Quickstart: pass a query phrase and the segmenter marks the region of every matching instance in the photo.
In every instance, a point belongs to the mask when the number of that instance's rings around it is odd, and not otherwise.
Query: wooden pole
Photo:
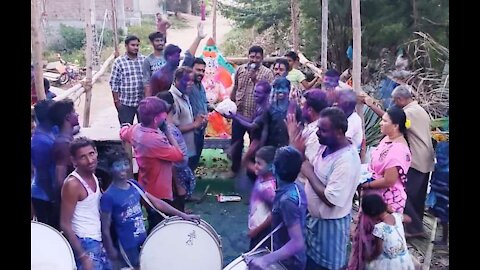
[[[352,72],[353,88],[356,92],[358,96],[362,92],[361,83],[361,27],[360,4],[360,0],[351,0],[352,12],[352,21],[353,43],[353,55]],[[364,104],[360,102],[357,102],[356,109],[357,114],[361,117],[362,127],[364,140],[366,140],[365,135],[365,123],[363,111]],[[362,162],[364,162],[365,156],[363,151],[361,151],[361,156]]]
[[[118,39],[117,21],[116,10],[117,5],[116,4],[116,0],[112,0],[111,2],[112,8],[112,24],[113,36],[114,52],[114,56],[115,58],[119,56]]]
[[[323,70],[327,70],[327,62],[328,42],[328,0],[322,0],[322,21],[321,46],[322,44],[321,51],[321,65]]]
[[[213,26],[212,32],[212,36],[214,41],[216,41],[216,25],[217,1],[215,0],[213,0],[212,6],[213,4],[212,13],[213,13],[212,20],[212,28]]]
[[[86,96],[85,101],[83,123],[83,127],[89,127],[90,113],[91,100],[92,94],[91,95],[92,85],[93,59],[94,54],[95,50],[94,35],[95,14],[95,0],[84,0],[85,13],[86,31],[86,78],[84,87]]]
[[[360,0],[351,0],[352,8],[352,19],[353,41],[353,68],[352,72],[353,82],[353,88],[358,94],[361,90],[361,29],[360,6]]]
[[[31,32],[33,47],[32,53],[33,59],[34,68],[35,84],[36,93],[38,101],[43,100],[46,98],[44,86],[43,81],[43,75],[42,54],[43,50],[42,35],[40,24],[40,5],[38,0],[31,0]]]
[[[299,12],[298,1],[296,0],[291,0],[291,11],[292,31],[292,36],[293,50],[296,52],[300,51],[299,50],[299,31],[298,26]]]

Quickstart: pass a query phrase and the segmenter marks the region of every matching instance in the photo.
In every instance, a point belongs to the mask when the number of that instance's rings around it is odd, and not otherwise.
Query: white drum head
[[[173,217],[163,221],[155,227],[147,238],[140,253],[140,265],[142,270],[162,270],[166,269],[173,270],[189,270],[193,269],[200,270],[218,270],[222,269],[223,258],[220,239],[218,235],[209,224],[202,220],[199,224],[176,217]]]
[[[242,255],[227,265],[223,270],[247,270],[249,269],[243,256],[245,255]],[[253,257],[257,257],[266,255],[270,252],[269,251],[265,249],[260,249],[254,252],[247,256]],[[270,265],[269,265],[266,270],[287,270],[282,264],[278,263],[274,263]]]
[[[73,252],[68,242],[62,234],[50,226],[36,221],[31,221],[31,270],[64,270],[77,269],[75,263]]]

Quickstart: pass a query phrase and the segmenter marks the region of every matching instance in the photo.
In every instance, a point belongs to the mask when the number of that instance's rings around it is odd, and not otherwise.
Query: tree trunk
[[[35,87],[36,91],[37,101],[43,100],[46,98],[43,80],[42,52],[43,45],[42,42],[42,34],[40,26],[40,6],[38,0],[31,0],[31,24],[32,46],[32,52],[34,68],[35,83]]]
[[[117,21],[116,8],[116,0],[110,0],[112,1],[111,6],[112,4],[112,23],[113,37],[114,51],[115,58],[119,56],[118,39]]]
[[[321,66],[323,70],[327,70],[327,62],[328,42],[328,0],[322,0],[322,22],[321,49]]]
[[[298,24],[299,16],[299,9],[298,0],[291,0],[291,12],[292,32],[292,36],[293,50],[298,53],[299,47],[299,28]]]
[[[416,0],[412,0],[413,17],[414,32],[415,31],[419,30],[418,29],[418,11],[416,5]]]
[[[360,0],[351,0],[352,12],[352,21],[353,43],[353,62],[352,67],[353,87],[357,94],[357,95],[362,91],[361,86],[361,27],[360,4]],[[363,103],[358,102],[356,107],[356,111],[359,115],[362,121],[362,126],[364,137],[365,138],[365,127],[363,109]],[[363,161],[364,156],[362,156]]]
[[[95,0],[84,0],[85,6],[86,37],[86,70],[85,93],[86,96],[85,101],[83,123],[83,127],[89,127],[90,110],[91,100],[92,92],[91,94],[92,86],[92,75],[95,50],[95,39],[94,41],[95,33]]]
[[[216,42],[216,25],[217,1],[215,0],[213,0],[212,5],[213,5],[212,10],[213,15],[212,18],[212,36],[214,41]]]
[[[126,21],[125,10],[125,3],[124,5],[125,0],[117,0],[116,2],[117,14],[116,12],[117,18],[117,27],[123,30],[123,34],[126,35],[127,33]]]
[[[192,14],[192,0],[186,0],[185,6],[185,10],[187,14]]]

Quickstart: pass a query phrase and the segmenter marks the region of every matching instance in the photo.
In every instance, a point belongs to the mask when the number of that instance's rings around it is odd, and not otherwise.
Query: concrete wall
[[[139,7],[142,14],[143,15],[153,15],[161,11],[160,7],[158,5],[158,0],[139,0]]]
[[[49,0],[45,2],[45,11],[47,15],[47,27],[45,30],[45,39],[47,46],[60,38],[58,31],[60,24],[80,28],[85,28],[85,0]],[[119,28],[125,27],[129,21],[129,17],[133,17],[141,11],[133,9],[135,5],[134,0],[117,0],[117,24]],[[111,0],[95,0],[96,16],[96,24],[97,28],[101,28],[103,23],[104,15],[106,9],[111,13]],[[106,28],[111,29],[112,25],[111,19],[106,22]],[[124,7],[124,11],[122,15],[120,7],[122,4]],[[148,0],[135,0],[141,2]]]

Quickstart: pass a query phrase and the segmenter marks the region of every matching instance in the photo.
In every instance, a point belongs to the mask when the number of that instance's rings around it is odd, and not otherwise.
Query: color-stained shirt
[[[100,202],[100,208],[103,213],[111,213],[112,224],[117,234],[119,241],[124,249],[138,248],[145,240],[147,236],[145,225],[143,221],[143,216],[141,204],[141,196],[137,190],[130,183],[128,189],[124,190],[112,184],[101,197]],[[131,182],[135,182],[133,179]]]
[[[122,127],[120,131],[120,138],[133,146],[134,150],[134,155],[137,161],[139,168],[139,183],[144,187],[146,191],[158,198],[162,199],[173,200],[172,183],[172,168],[173,162],[178,162],[183,160],[183,154],[180,149],[171,145],[163,132],[158,129],[143,127],[140,123],[135,125]]]
[[[248,225],[249,229],[255,229],[265,221],[270,213],[272,208],[273,202],[275,195],[276,185],[276,181],[273,175],[269,175],[266,177],[258,176],[255,183],[251,193]]]
[[[273,234],[273,243],[274,251],[279,249],[285,245],[290,239],[287,229],[298,223],[302,229],[302,233],[305,238],[306,235],[305,226],[307,202],[305,192],[302,187],[295,183],[290,183],[277,189],[273,204],[272,215],[272,230],[277,227],[281,223],[283,223],[283,227]],[[306,251],[302,251],[280,262],[288,269],[291,270],[301,270],[305,269],[306,261]]]
[[[315,175],[318,177],[320,182],[326,186],[324,193],[327,200],[335,206],[330,207],[318,196],[308,181],[305,186],[305,191],[307,195],[309,213],[314,217],[324,219],[339,219],[344,217],[350,213],[352,209],[352,205],[353,197],[359,183],[360,175],[361,161],[356,148],[352,145],[347,146],[330,154],[325,157],[321,156],[327,147],[321,144],[317,153],[316,158],[312,164],[314,168]]]
[[[237,113],[251,119],[254,117],[256,104],[254,98],[254,84],[249,75],[248,64],[244,64],[238,68],[235,75],[234,86],[234,92],[236,89],[236,96],[235,96],[237,108]],[[273,71],[262,65],[261,65],[257,72],[257,82],[261,80],[265,80],[272,84],[274,78]]]
[[[142,67],[145,57],[139,53],[135,59],[129,58],[127,54],[123,55],[114,60],[110,81],[112,92],[118,93],[120,103],[125,106],[136,107],[144,97],[143,72]]]
[[[169,91],[171,92],[174,99],[174,111],[172,111],[172,121],[177,127],[180,126],[193,123],[194,121],[193,111],[188,95],[179,91],[173,84]],[[182,132],[187,148],[187,153],[189,157],[196,156],[196,147],[194,139],[194,130],[190,130],[192,131]]]
[[[46,201],[50,201],[54,199],[54,192],[56,184],[55,177],[55,162],[53,158],[53,153],[54,137],[53,133],[47,133],[37,128],[34,133],[31,139],[31,160],[34,167],[34,174],[31,189],[31,196],[34,198]]]
[[[153,73],[160,69],[160,68],[166,64],[166,61],[163,55],[159,56],[161,57],[156,57],[153,53],[146,57],[145,59],[142,66],[143,74],[143,81],[144,85],[148,85],[150,81],[150,79]]]

